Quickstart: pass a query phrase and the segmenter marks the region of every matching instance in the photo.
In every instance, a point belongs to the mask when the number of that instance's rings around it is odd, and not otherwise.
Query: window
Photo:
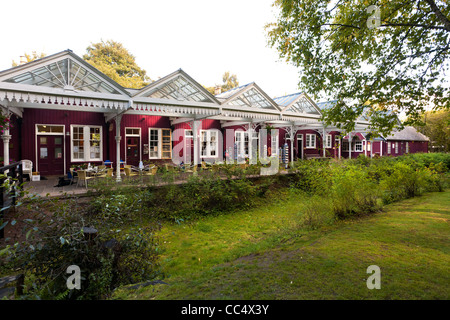
[[[88,129],[90,129],[90,133],[89,137],[90,141],[89,149],[90,153],[90,160],[101,160],[101,128],[99,127],[92,128],[92,127]]]
[[[325,137],[325,148],[332,148],[332,135],[327,134]]]
[[[139,137],[140,135],[140,128],[126,128],[125,131],[125,135],[128,136],[134,136]]]
[[[398,142],[396,142],[395,145],[395,153],[398,154]]]
[[[218,131],[216,130],[202,130],[201,133],[201,156],[204,157],[210,158],[214,158],[218,156]]]
[[[58,134],[64,134],[64,126],[60,125],[37,125],[37,132],[40,133],[45,134],[49,133]]]
[[[159,129],[150,129],[149,136],[149,144],[150,148],[149,153],[149,158],[151,159],[155,159],[159,158],[159,147],[158,149],[159,143]]]
[[[391,142],[387,142],[387,154],[391,154]]]
[[[235,141],[237,150],[236,150],[238,158],[245,158],[249,157],[249,135],[247,131],[235,131]]]
[[[169,129],[162,129],[162,154],[161,158],[164,159],[171,159],[172,157],[172,151],[171,134],[171,130]]]
[[[409,153],[409,142],[406,142],[406,148],[405,152],[408,153]]]
[[[71,161],[102,161],[102,127],[98,126],[71,126]]]
[[[316,135],[314,134],[306,134],[306,148],[316,148]]]
[[[362,145],[362,141],[355,137],[355,141],[354,139],[352,143],[353,145],[353,151],[358,152],[362,152],[363,150]]]
[[[172,159],[172,148],[171,133],[171,129],[165,129],[149,128],[149,159]]]

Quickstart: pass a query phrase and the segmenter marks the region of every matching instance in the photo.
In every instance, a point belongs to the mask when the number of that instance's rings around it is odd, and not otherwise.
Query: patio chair
[[[197,165],[193,164],[194,165],[185,165],[186,169],[185,168],[185,172],[193,173],[197,173]]]
[[[97,171],[95,172],[95,176],[98,177],[102,176],[102,175],[106,174],[107,170],[107,167],[105,165],[101,165],[97,167]]]
[[[32,161],[28,160],[22,160],[22,171],[23,175],[28,175],[29,177],[29,179],[31,182],[32,170],[33,165]]]
[[[132,168],[130,167],[126,167],[124,168],[125,174],[128,177],[140,175],[138,173],[134,173],[132,172]]]
[[[149,172],[145,172],[144,175],[155,175],[157,173],[158,167],[156,166],[152,166],[154,167],[150,167],[148,171]]]
[[[201,164],[202,170],[207,170],[211,169],[211,165],[208,164],[204,161],[202,161]]]
[[[89,177],[87,176],[86,171],[82,170],[78,170],[80,171],[77,171],[78,179],[77,184],[77,188],[81,181],[82,182],[83,182],[87,190],[87,181],[93,178],[94,177]]]
[[[102,171],[102,173],[101,174],[96,176],[97,178],[112,177],[113,175],[113,173],[114,169],[112,168],[106,168],[106,170]]]
[[[78,177],[75,173],[73,168],[70,168],[68,174],[68,178],[70,181],[71,186],[73,183],[78,182]]]

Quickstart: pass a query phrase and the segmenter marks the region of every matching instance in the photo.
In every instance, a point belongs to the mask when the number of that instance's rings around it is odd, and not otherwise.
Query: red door
[[[126,139],[127,143],[126,150],[126,161],[128,165],[138,166],[139,165],[140,157],[139,150],[140,142],[140,138],[138,137],[127,137]]]
[[[41,176],[52,175],[64,175],[64,151],[63,136],[54,136],[38,135],[38,169]]]

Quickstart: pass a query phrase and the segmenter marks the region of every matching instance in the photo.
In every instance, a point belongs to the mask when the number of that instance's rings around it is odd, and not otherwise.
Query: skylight
[[[211,102],[211,99],[209,98],[181,75],[169,81],[158,87],[157,87],[150,91],[147,95],[148,97],[164,99],[185,100],[189,101],[204,102]]]
[[[5,82],[50,87],[73,91],[87,91],[105,93],[120,94],[118,91],[95,74],[71,59],[67,58],[36,69],[29,71],[6,80]]]

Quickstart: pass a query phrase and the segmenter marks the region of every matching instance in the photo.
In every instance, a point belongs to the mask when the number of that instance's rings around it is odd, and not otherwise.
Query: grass
[[[428,193],[422,196],[385,206],[382,212],[359,218],[339,222],[314,230],[307,230],[298,223],[305,197],[297,193],[285,193],[266,206],[215,217],[208,217],[196,222],[164,226],[158,235],[165,251],[162,260],[163,271],[167,274],[163,281],[170,285],[161,284],[134,289],[122,288],[115,293],[115,299],[209,299],[415,299],[450,299],[450,245],[449,238],[450,190],[438,193]],[[369,290],[366,285],[367,269],[372,264],[381,268],[381,290]]]

